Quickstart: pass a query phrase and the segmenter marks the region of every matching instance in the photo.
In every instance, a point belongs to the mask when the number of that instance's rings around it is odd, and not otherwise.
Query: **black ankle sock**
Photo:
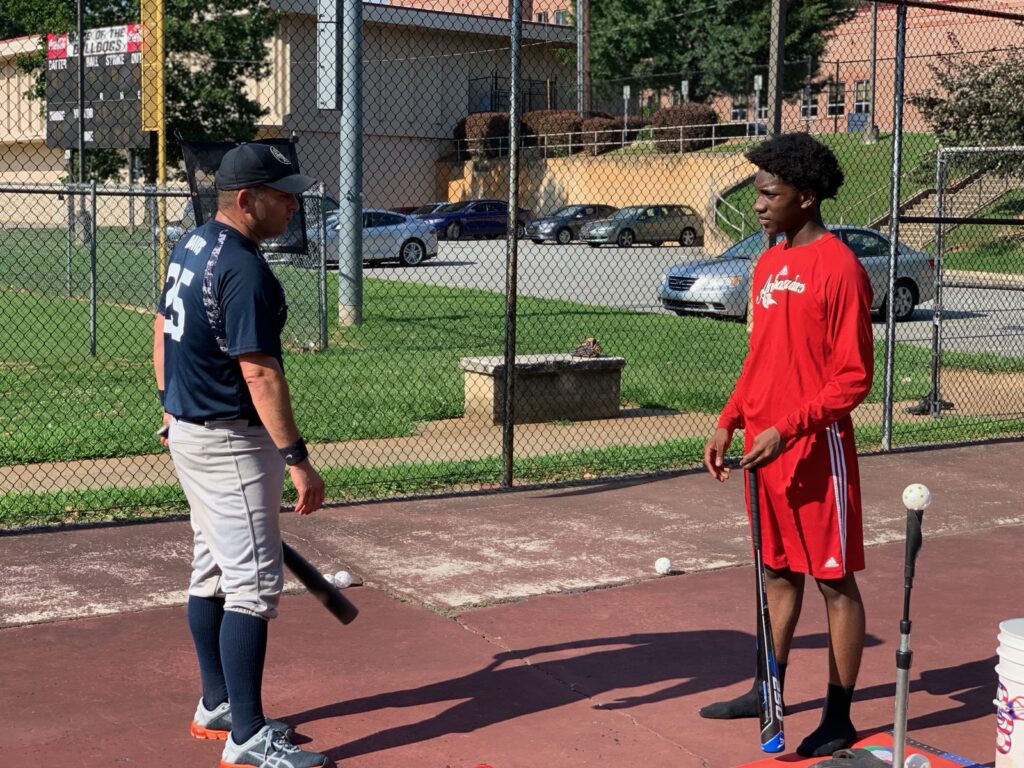
[[[759,707],[760,691],[756,678],[751,690],[733,699],[709,704],[699,710],[699,716],[710,719],[727,719],[756,718],[759,714]],[[778,664],[780,685],[784,687],[786,664]]]
[[[850,718],[850,709],[854,690],[853,686],[846,688],[839,685],[829,684],[826,700],[821,720],[817,729],[803,740],[796,750],[801,757],[820,757],[832,755],[835,751],[850,747],[856,739],[856,731]]]
[[[202,690],[203,705],[210,711],[229,699],[221,662],[220,649],[220,629],[224,614],[224,599],[206,598],[190,596],[187,605],[188,622],[199,662]]]
[[[220,642],[224,671],[231,703],[232,727],[231,735],[236,744],[242,744],[258,732],[266,723],[262,708],[261,689],[267,642],[267,621],[256,616],[235,611],[226,611],[221,627]]]

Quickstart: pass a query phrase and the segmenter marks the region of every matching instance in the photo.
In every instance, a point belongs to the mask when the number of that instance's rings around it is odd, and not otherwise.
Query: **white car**
[[[678,314],[699,314],[739,318],[746,317],[752,259],[767,248],[767,238],[763,232],[758,232],[738,242],[716,258],[683,262],[668,268],[662,278],[658,295],[665,308]],[[888,286],[890,241],[885,234],[868,228],[847,226],[829,226],[830,230],[858,256],[869,277],[873,292],[872,310],[885,314]],[[931,255],[900,244],[893,314],[898,322],[910,319],[916,306],[934,298],[935,262]]]
[[[438,249],[437,236],[428,224],[417,218],[382,209],[363,209],[362,247],[363,263],[373,263],[388,261],[397,261],[405,266],[415,266],[437,255]],[[337,246],[339,223],[337,216],[330,216],[326,222],[328,262],[337,262]],[[314,226],[307,231],[310,257],[305,260],[308,267],[310,258],[316,260],[318,254],[319,232]]]

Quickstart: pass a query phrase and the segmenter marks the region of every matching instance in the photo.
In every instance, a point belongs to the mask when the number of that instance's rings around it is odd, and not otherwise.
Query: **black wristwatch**
[[[304,439],[300,437],[298,440],[289,445],[279,449],[279,452],[287,465],[292,466],[297,465],[308,458],[308,452]]]

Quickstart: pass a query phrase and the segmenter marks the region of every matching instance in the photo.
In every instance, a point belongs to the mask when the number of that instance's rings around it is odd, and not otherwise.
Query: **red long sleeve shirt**
[[[794,439],[817,432],[849,414],[869,394],[873,376],[873,344],[870,314],[872,293],[868,276],[857,258],[841,240],[831,233],[801,247],[788,247],[785,240],[767,250],[758,261],[753,274],[753,326],[748,353],[733,392],[719,418],[718,426],[731,430],[744,427],[749,439],[774,425],[787,445]]]

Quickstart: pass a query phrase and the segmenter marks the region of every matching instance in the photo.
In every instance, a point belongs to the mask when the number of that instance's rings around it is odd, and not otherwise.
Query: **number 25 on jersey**
[[[185,308],[179,292],[182,285],[187,286],[191,285],[194,275],[191,270],[183,269],[181,264],[173,263],[168,266],[168,280],[170,284],[167,289],[165,301],[165,306],[169,311],[164,323],[164,332],[175,341],[180,341],[184,330],[185,320]]]

